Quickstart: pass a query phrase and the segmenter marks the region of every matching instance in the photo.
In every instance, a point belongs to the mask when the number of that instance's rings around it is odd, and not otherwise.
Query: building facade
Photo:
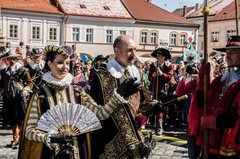
[[[209,22],[209,52],[215,54],[216,51],[213,50],[213,48],[218,48],[227,46],[226,45],[226,43],[229,37],[229,36],[236,35],[237,35],[236,20],[235,5],[235,1],[233,1],[233,2],[223,8],[221,12],[217,13]],[[240,3],[240,0],[238,0],[238,3]],[[240,7],[237,8],[240,9]],[[238,18],[240,14],[239,13]]]
[[[199,5],[196,5],[194,9],[193,9],[187,13],[186,14],[186,19],[190,20],[200,26],[198,32],[198,34],[197,49],[199,53],[203,53],[204,51],[204,18],[202,12],[204,6],[202,3],[199,7]],[[232,3],[235,0],[209,0],[208,5],[208,6],[211,10],[210,14],[208,16],[208,21],[210,22],[213,18],[214,20],[215,15],[222,11],[225,7]],[[212,47],[219,44],[216,44],[215,40],[211,41],[212,36],[218,36],[219,33],[214,31],[215,30],[216,30],[215,26],[210,24],[208,26],[208,54],[211,54],[212,52]],[[217,24],[218,25],[223,23],[221,23]],[[216,26],[219,27],[223,27],[221,26]]]
[[[42,48],[47,45],[50,44],[60,45],[63,38],[61,33],[63,29],[63,25],[64,15],[56,8],[46,1],[42,0],[36,1],[27,1],[21,0],[19,1],[5,0],[0,1],[1,5],[1,31],[2,36],[5,42],[10,42],[14,50],[18,46],[20,42],[24,42],[24,45],[28,45],[34,47]]]
[[[100,0],[102,1],[90,0],[87,1],[83,0],[49,0],[29,1],[21,0],[14,2],[11,0],[1,0],[1,16],[0,18],[2,30],[2,34],[5,42],[11,42],[13,48],[17,47],[21,40],[27,45],[43,48],[46,44],[65,45],[76,45],[77,51],[81,56],[86,55],[94,57],[100,54],[107,55],[114,55],[112,46],[114,39],[120,35],[129,35],[135,40],[137,47],[137,56],[150,56],[151,52],[157,48],[162,47],[169,49],[174,56],[181,56],[189,38],[193,38],[193,41],[197,41],[198,35],[198,25],[190,21],[176,16],[152,4],[151,1],[139,0]]]

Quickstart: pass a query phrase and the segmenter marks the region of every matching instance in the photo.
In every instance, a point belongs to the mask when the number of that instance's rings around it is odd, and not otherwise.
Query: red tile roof
[[[211,10],[211,11],[210,15],[214,15],[220,12],[224,7],[228,5],[235,0],[211,0],[208,2],[208,6]],[[187,13],[186,17],[189,18],[203,16],[202,12],[204,5],[202,4],[199,9],[196,10],[194,9],[191,11]]]
[[[50,13],[61,14],[56,7],[51,4],[50,0],[0,0],[0,7],[4,9],[22,10],[26,11],[41,12],[46,13]]]
[[[235,1],[232,2],[232,3],[227,6],[220,12],[214,16],[211,20],[211,21],[224,20],[231,19],[235,19]],[[238,17],[240,16],[240,12],[238,12]],[[239,5],[240,4],[240,0],[238,0],[238,3]],[[238,11],[240,8],[240,6],[238,5]]]
[[[74,0],[57,0],[60,5],[60,6],[65,14],[71,15],[90,16],[95,17],[112,18],[131,19],[133,18],[131,16],[120,0]]]
[[[136,20],[142,20],[159,22],[168,23],[188,24],[195,24],[190,21],[179,17],[167,11],[144,0],[122,0],[123,4],[125,5],[128,10]]]

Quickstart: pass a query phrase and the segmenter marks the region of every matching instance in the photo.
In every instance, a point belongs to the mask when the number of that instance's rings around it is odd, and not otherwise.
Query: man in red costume
[[[240,128],[239,130],[240,122],[240,59],[240,36],[231,36],[228,40],[227,44],[225,48],[213,49],[215,50],[227,53],[226,54],[226,62],[228,65],[228,69],[221,75],[217,77],[211,82],[208,93],[208,102],[207,107],[208,111],[208,115],[203,116],[201,119],[201,124],[203,128],[209,130],[209,159],[239,159],[240,151]],[[204,106],[200,101],[204,101],[203,100],[201,93],[203,86],[203,75],[210,72],[209,63],[207,64],[203,61],[199,71],[199,75],[200,79],[198,85],[198,95],[197,99],[199,99],[198,106]]]
[[[169,99],[169,95],[170,81],[173,77],[174,70],[173,68],[174,66],[173,65],[169,60],[171,59],[171,55],[169,51],[167,49],[161,48],[157,48],[159,49],[154,50],[151,56],[156,58],[158,60],[150,65],[149,74],[150,87],[152,91],[154,99],[161,100],[163,103],[168,101]],[[160,113],[157,117],[156,124],[155,122],[157,128],[156,132],[159,136],[160,135],[163,133],[163,113]],[[170,110],[167,111],[170,112]]]

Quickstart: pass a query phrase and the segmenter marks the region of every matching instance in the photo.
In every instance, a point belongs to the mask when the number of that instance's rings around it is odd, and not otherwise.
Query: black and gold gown
[[[125,101],[117,94],[113,93],[109,101],[106,105],[102,106],[97,105],[91,97],[80,87],[74,86],[70,84],[72,80],[72,75],[68,74],[64,79],[60,81],[53,78],[49,72],[43,76],[43,82],[39,90],[32,95],[24,123],[22,134],[22,138],[19,151],[18,159],[50,159],[54,156],[54,151],[50,150],[46,145],[46,138],[48,133],[41,131],[36,129],[37,123],[41,116],[43,114],[49,109],[53,107],[58,104],[65,103],[74,103],[84,105],[95,113],[97,117],[101,120],[107,119],[116,107]],[[76,138],[78,138],[78,145],[80,157],[74,159],[91,159],[91,147],[90,134],[88,133],[86,134],[80,135]]]

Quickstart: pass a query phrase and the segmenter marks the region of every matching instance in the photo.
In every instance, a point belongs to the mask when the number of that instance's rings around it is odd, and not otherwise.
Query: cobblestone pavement
[[[17,153],[18,149],[13,150],[12,148],[7,148],[5,147],[7,143],[8,145],[12,139],[12,135],[10,130],[0,130],[0,159],[17,159]]]
[[[151,159],[188,159],[186,144],[186,140],[183,140],[179,138],[178,139],[178,135],[179,132],[174,131],[176,132],[165,132],[166,135],[158,136],[154,136],[154,138],[158,141],[155,148],[153,149],[151,157],[148,158]],[[0,130],[0,159],[17,159],[17,154],[18,150],[17,149],[13,150],[12,148],[5,148],[5,145],[9,143],[12,139],[11,131],[9,130]],[[173,137],[176,136],[177,136],[177,137]]]

